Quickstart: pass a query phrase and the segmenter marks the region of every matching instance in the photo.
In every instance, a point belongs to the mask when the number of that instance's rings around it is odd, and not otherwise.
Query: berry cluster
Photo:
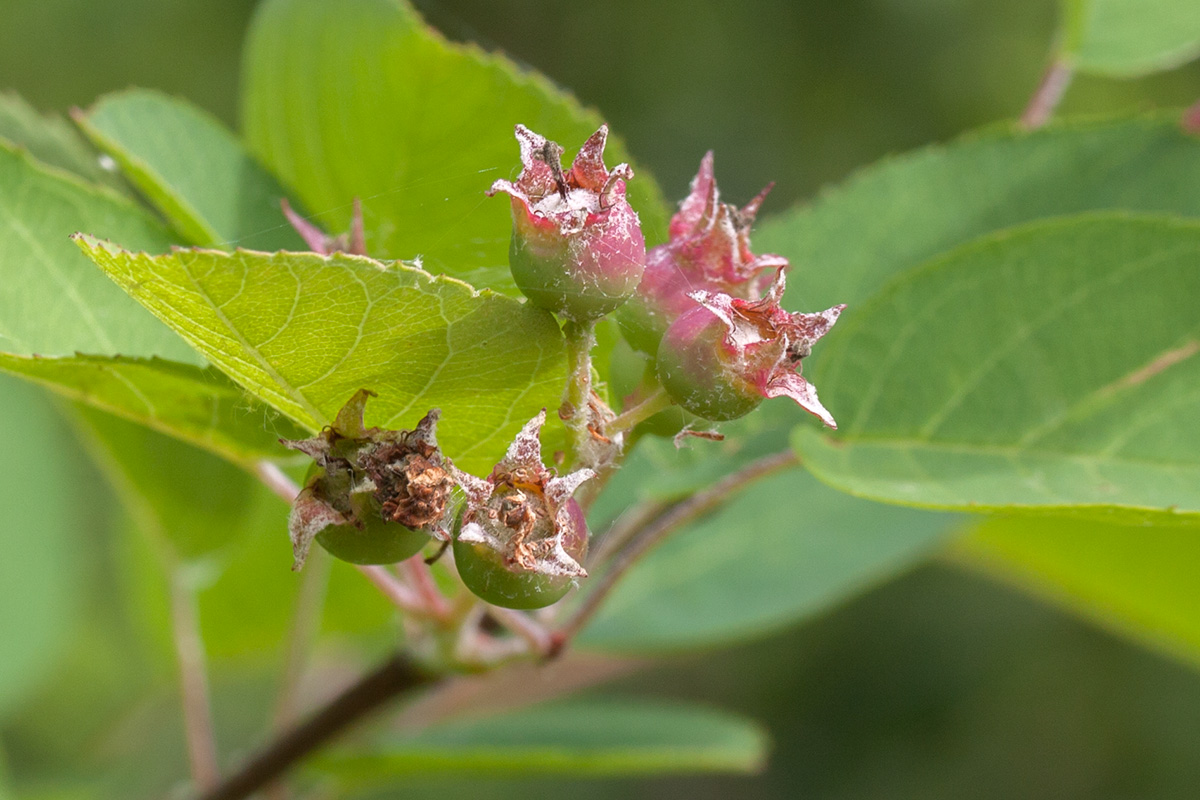
[[[669,224],[669,241],[647,251],[638,216],[626,199],[625,184],[634,174],[626,163],[607,170],[603,158],[608,129],[603,126],[586,141],[567,171],[562,168],[563,148],[522,126],[516,126],[522,169],[516,181],[497,180],[487,194],[506,193],[510,198],[513,226],[509,260],[515,283],[530,303],[561,316],[572,352],[573,372],[560,415],[576,433],[573,472],[560,476],[543,464],[539,436],[546,419],[544,410],[522,429],[501,461],[485,480],[460,471],[438,448],[435,432],[439,411],[431,410],[412,432],[365,427],[362,415],[371,392],[360,389],[326,430],[312,439],[284,442],[315,460],[288,521],[298,568],[315,540],[337,557],[359,564],[393,563],[413,556],[433,539],[452,547],[456,570],[467,588],[490,603],[510,608],[538,608],[559,600],[584,571],[589,536],[583,510],[573,497],[578,486],[616,463],[626,428],[642,419],[634,412],[618,417],[590,387],[591,326],[615,311],[625,339],[655,362],[643,395],[655,392],[702,420],[724,421],[742,417],[768,398],[788,396],[831,428],[835,423],[799,370],[814,344],[835,324],[843,305],[817,313],[790,313],[780,307],[789,263],[782,256],[753,254],[748,236],[769,187],[742,208],[720,201],[710,152],[704,157],[689,194]],[[361,221],[347,237],[329,237],[314,229],[300,229],[311,246],[321,252],[364,249]]]

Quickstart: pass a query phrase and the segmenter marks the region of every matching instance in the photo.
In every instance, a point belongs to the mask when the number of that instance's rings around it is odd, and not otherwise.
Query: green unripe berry
[[[389,564],[406,560],[420,551],[431,540],[427,534],[383,518],[379,505],[370,493],[349,494],[350,505],[353,515],[363,527],[350,524],[328,526],[317,534],[316,541],[332,555],[344,561],[362,565]],[[310,468],[305,485],[312,485],[325,477],[324,471],[314,463]]]
[[[463,541],[456,535],[453,547],[455,564],[462,581],[472,593],[487,602],[497,606],[515,609],[538,609],[552,604],[564,597],[574,582],[574,576],[562,574],[547,574],[522,568],[503,553],[484,543]],[[587,529],[583,513],[577,502],[571,499],[565,509],[572,519],[563,542],[563,549],[576,561],[582,563],[587,551]]]

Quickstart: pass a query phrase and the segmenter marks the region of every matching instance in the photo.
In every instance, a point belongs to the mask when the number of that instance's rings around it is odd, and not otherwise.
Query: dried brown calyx
[[[556,576],[583,577],[586,573],[576,557],[586,547],[587,531],[582,513],[572,497],[579,485],[595,475],[591,469],[582,469],[560,477],[544,466],[541,460],[539,433],[545,421],[544,410],[521,430],[506,454],[486,480],[458,472],[457,477],[467,496],[467,503],[458,537],[460,541],[485,545],[501,555],[506,566],[513,571]]]
[[[349,525],[361,530],[377,521],[393,522],[447,541],[450,537],[451,498],[455,483],[452,464],[438,448],[435,428],[441,412],[433,408],[412,431],[364,427],[365,402],[375,394],[365,389],[359,390],[339,412],[333,424],[311,439],[282,441],[283,445],[311,456],[317,468],[293,505],[289,528],[298,565],[303,562],[314,537],[330,525]]]

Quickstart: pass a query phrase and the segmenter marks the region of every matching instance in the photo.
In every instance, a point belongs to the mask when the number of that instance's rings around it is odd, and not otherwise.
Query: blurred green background
[[[698,698],[763,719],[776,741],[770,770],[758,778],[665,780],[613,783],[417,782],[410,796],[491,798],[570,791],[575,797],[1038,798],[1194,798],[1200,785],[1200,677],[1192,668],[1146,651],[1021,594],[940,562],[869,593],[829,616],[772,639],[709,656],[677,659],[624,682],[623,689]],[[715,148],[718,179],[727,198],[742,203],[772,179],[778,183],[764,213],[778,211],[877,159],[1019,114],[1043,69],[1057,19],[1052,0],[750,0],[739,3],[656,2],[526,3],[515,0],[418,0],[420,11],[449,37],[482,43],[544,73],[602,111],[672,198],[682,196],[704,150]],[[154,586],[145,545],[129,534],[101,480],[80,467],[90,510],[72,543],[71,597],[77,622],[62,634],[62,655],[33,696],[11,711],[0,729],[0,769],[22,785],[46,788],[38,797],[93,796],[96,773],[115,798],[160,791],[186,771],[173,701],[172,663],[161,626],[161,586]],[[246,0],[2,1],[0,9],[0,88],[15,89],[43,110],[85,105],[102,92],[140,84],[183,95],[235,125],[240,47],[254,4]],[[1062,107],[1065,114],[1186,105],[1200,96],[1200,66],[1139,81],[1079,79]],[[217,653],[214,676],[223,745],[247,747],[269,711],[262,661]],[[387,613],[372,612],[360,625],[382,647],[389,638]],[[58,794],[74,785],[89,787],[82,795]]]

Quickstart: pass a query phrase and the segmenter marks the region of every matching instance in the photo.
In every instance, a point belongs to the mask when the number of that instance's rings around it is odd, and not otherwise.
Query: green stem
[[[632,429],[642,422],[673,405],[673,401],[665,390],[660,386],[640,403],[625,411],[606,426],[606,433],[610,436],[628,431]]]
[[[173,633],[178,659],[186,743],[193,782],[197,790],[206,791],[217,785],[220,779],[209,693],[204,644],[200,631],[194,586],[177,566],[170,576],[171,613]]]
[[[595,344],[594,323],[583,324],[567,321],[562,329],[566,340],[569,374],[561,414],[569,432],[575,464],[586,466],[586,454],[591,436],[588,425],[590,413],[589,408],[591,393],[591,351]]]

